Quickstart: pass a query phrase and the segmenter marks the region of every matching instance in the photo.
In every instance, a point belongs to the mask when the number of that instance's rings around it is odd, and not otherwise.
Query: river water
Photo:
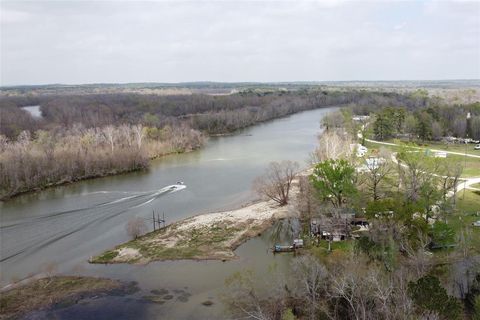
[[[28,112],[33,118],[37,118],[37,119],[42,117],[42,116],[39,104],[35,106],[27,106],[20,108]]]
[[[57,318],[80,319],[91,317],[109,319],[217,319],[224,318],[221,296],[225,279],[236,271],[252,268],[261,280],[275,264],[278,269],[287,268],[290,255],[273,255],[267,250],[276,242],[288,241],[290,239],[277,239],[272,235],[287,234],[270,231],[247,242],[235,251],[239,258],[231,262],[209,261],[176,261],[154,262],[147,265],[91,265],[86,262],[88,258],[129,239],[125,229],[126,222],[133,217],[151,218],[152,211],[165,216],[168,223],[198,214],[237,207],[255,197],[251,191],[252,180],[262,173],[270,161],[294,160],[305,166],[309,154],[316,146],[320,119],[334,108],[326,108],[300,113],[254,126],[231,136],[211,138],[205,147],[195,152],[170,156],[153,161],[148,171],[90,180],[20,196],[0,204],[0,281],[2,285],[41,272],[102,276],[118,279],[137,281],[142,291],[131,297],[103,298],[53,312]],[[168,291],[169,298],[162,304],[145,302],[141,297],[150,294],[151,290]],[[187,188],[173,193],[163,188],[182,180]],[[206,300],[213,301],[213,306],[201,305]],[[287,222],[281,222],[278,227],[290,228]]]

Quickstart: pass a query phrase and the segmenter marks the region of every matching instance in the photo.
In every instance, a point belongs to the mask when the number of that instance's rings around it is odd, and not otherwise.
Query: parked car
[[[475,145],[474,149],[476,150],[480,150],[480,144],[476,144],[478,145]]]
[[[476,221],[471,224],[476,227],[480,227],[480,220]]]

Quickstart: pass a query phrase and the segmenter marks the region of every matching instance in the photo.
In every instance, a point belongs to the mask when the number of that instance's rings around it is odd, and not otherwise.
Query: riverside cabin
[[[355,230],[362,231],[368,231],[369,223],[365,218],[355,217],[355,213],[352,211],[345,211],[338,214],[333,214],[329,217],[325,216],[312,218],[310,222],[310,232],[312,236],[319,239],[330,240],[335,242],[342,241],[355,236]]]

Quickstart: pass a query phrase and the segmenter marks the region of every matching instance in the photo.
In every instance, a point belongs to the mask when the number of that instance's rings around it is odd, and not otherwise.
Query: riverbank
[[[124,295],[131,294],[137,291],[138,289],[135,283],[124,283],[116,280],[92,277],[62,276],[54,276],[33,280],[28,282],[0,292],[0,319],[16,319],[30,312],[40,310],[60,308],[75,304],[85,299],[102,296],[111,295]]]
[[[99,139],[105,135],[93,135],[99,141],[91,143],[92,135],[89,131],[81,132],[71,132],[65,142],[49,145],[50,150],[36,140],[34,133],[25,146],[17,145],[15,141],[11,141],[8,149],[23,150],[16,153],[24,157],[19,160],[7,151],[0,153],[0,167],[3,166],[8,174],[0,179],[0,201],[6,201],[20,195],[37,192],[54,187],[66,185],[81,181],[122,174],[147,169],[151,160],[178,153],[185,153],[203,148],[207,138],[215,137],[237,136],[242,130],[277,119],[291,116],[306,111],[329,108],[331,106],[320,106],[312,108],[302,109],[276,114],[273,118],[260,119],[248,124],[230,129],[221,133],[201,133],[197,130],[188,130],[184,132],[179,127],[177,132],[173,132],[170,140],[161,142],[144,140],[142,149],[144,153],[137,151],[135,143],[127,143],[123,140],[115,141],[115,152],[110,152],[111,144]],[[136,137],[132,132],[130,140],[135,141]],[[123,133],[119,132],[113,136],[121,137]],[[179,146],[172,148],[171,143]],[[106,128],[95,128],[100,131]],[[63,150],[64,145],[69,147]],[[119,153],[122,149],[124,153]],[[77,142],[73,143],[69,140]]]
[[[291,210],[291,205],[281,207],[270,201],[261,201],[236,210],[204,214],[185,219],[168,226],[163,229],[148,233],[134,240],[130,241],[91,259],[90,263],[132,263],[141,264],[159,260],[178,260],[182,259],[203,260],[231,260],[236,258],[234,250],[247,240],[262,233],[279,219],[288,217]]]
[[[148,167],[141,167],[137,168],[131,168],[127,170],[108,172],[95,175],[87,176],[69,180],[64,180],[53,183],[51,183],[28,190],[23,190],[12,194],[4,195],[0,196],[0,201],[7,201],[18,196],[28,194],[32,194],[36,192],[39,192],[46,189],[64,186],[66,186],[77,182],[102,178],[108,177],[116,175],[119,175],[148,170]]]
[[[154,261],[191,259],[192,260],[220,260],[225,261],[237,258],[233,251],[250,238],[260,235],[277,221],[286,218],[296,216],[295,205],[299,191],[297,177],[292,183],[289,204],[280,207],[275,201],[259,201],[244,206],[238,209],[197,215],[174,223],[160,230],[153,231],[89,259],[89,263],[104,264],[120,263],[145,264]],[[313,169],[307,169],[297,174],[298,177],[310,174]]]
[[[30,194],[52,188],[66,186],[78,182],[115,176],[148,170],[151,162],[148,162],[146,166],[140,166],[132,168],[127,168],[123,170],[113,170],[109,172],[104,172],[81,177],[77,177],[73,179],[59,181],[54,183],[50,183],[43,185],[27,190],[22,190],[12,193],[4,195],[0,193],[0,201],[7,201],[11,199],[21,195]],[[168,152],[161,154],[152,155],[149,157],[149,161],[157,160],[171,155],[187,153],[195,151],[203,147],[204,143],[201,147],[180,151]]]

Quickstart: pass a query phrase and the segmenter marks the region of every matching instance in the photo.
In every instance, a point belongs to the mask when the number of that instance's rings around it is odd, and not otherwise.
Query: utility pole
[[[155,223],[155,217],[154,210],[152,210],[152,214],[153,228],[154,232],[156,230]]]

